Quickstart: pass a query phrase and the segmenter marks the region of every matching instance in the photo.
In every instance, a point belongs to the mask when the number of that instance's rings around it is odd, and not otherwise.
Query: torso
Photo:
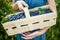
[[[25,1],[29,6],[29,8],[32,8],[41,6],[46,5],[46,0],[22,0]],[[46,35],[44,34],[42,35],[41,35],[32,39],[33,40],[46,40]],[[22,34],[17,34],[16,36],[17,40],[23,40],[25,39],[21,38]],[[17,1],[19,0],[15,0],[15,2]],[[32,32],[34,32],[33,30]]]
[[[38,6],[46,5],[46,0],[22,0],[25,1],[29,6],[29,8],[40,7]],[[15,2],[19,0],[14,0]]]

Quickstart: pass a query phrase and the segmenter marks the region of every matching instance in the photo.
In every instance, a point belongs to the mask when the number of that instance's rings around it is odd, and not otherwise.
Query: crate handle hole
[[[34,24],[38,24],[40,22],[33,22],[35,23],[31,23]]]
[[[28,24],[23,24],[25,25],[21,25],[21,27],[28,26]]]
[[[16,26],[14,27],[11,28],[13,29],[18,28]]]
[[[53,18],[54,21],[56,18]]]
[[[51,20],[45,20],[42,22],[47,22]]]
[[[7,30],[9,29],[4,29]]]

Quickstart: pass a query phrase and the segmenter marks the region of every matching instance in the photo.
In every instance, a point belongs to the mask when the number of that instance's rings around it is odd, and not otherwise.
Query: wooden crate
[[[24,8],[25,10],[24,10],[25,11],[26,18],[23,19],[15,20],[16,21],[6,22],[6,23],[3,23],[3,26],[9,36],[11,35],[14,35],[19,33],[22,33],[27,31],[31,31],[36,29],[42,29],[46,27],[51,26],[56,24],[57,13],[55,11],[51,9],[51,7],[49,5],[46,5],[41,7],[38,7],[33,9],[28,10],[28,9]],[[38,8],[50,8],[53,12],[52,13],[44,14],[43,15],[33,16],[33,17],[30,17],[30,15],[29,15],[29,11],[37,10]],[[11,16],[11,15],[8,15],[7,17]],[[14,13],[17,14],[17,13]],[[12,15],[13,15],[13,14]]]

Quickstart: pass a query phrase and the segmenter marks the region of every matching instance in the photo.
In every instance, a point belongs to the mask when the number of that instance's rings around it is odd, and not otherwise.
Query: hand
[[[25,39],[31,39],[43,34],[51,27],[47,27],[45,28],[32,33],[30,32],[26,32],[21,35],[23,35],[22,38]]]
[[[23,1],[17,1],[16,3],[18,6],[19,10],[23,10],[24,7],[28,7],[28,5]]]
[[[31,32],[26,32],[21,35],[23,35],[22,38],[25,39],[30,39],[34,38],[39,35],[39,32],[38,31],[34,32],[33,33]]]

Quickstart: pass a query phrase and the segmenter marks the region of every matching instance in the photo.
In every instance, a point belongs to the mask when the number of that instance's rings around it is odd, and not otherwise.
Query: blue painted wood
[[[43,6],[41,5],[46,5],[46,0],[22,0],[24,1],[29,5],[29,9],[36,7]],[[43,35],[33,38],[32,40],[46,40],[46,34],[44,33]],[[17,34],[16,36],[17,40],[23,40],[25,39],[21,38],[22,34]],[[14,2],[18,1],[19,0],[14,0]],[[34,32],[34,31],[33,30],[33,32]]]

